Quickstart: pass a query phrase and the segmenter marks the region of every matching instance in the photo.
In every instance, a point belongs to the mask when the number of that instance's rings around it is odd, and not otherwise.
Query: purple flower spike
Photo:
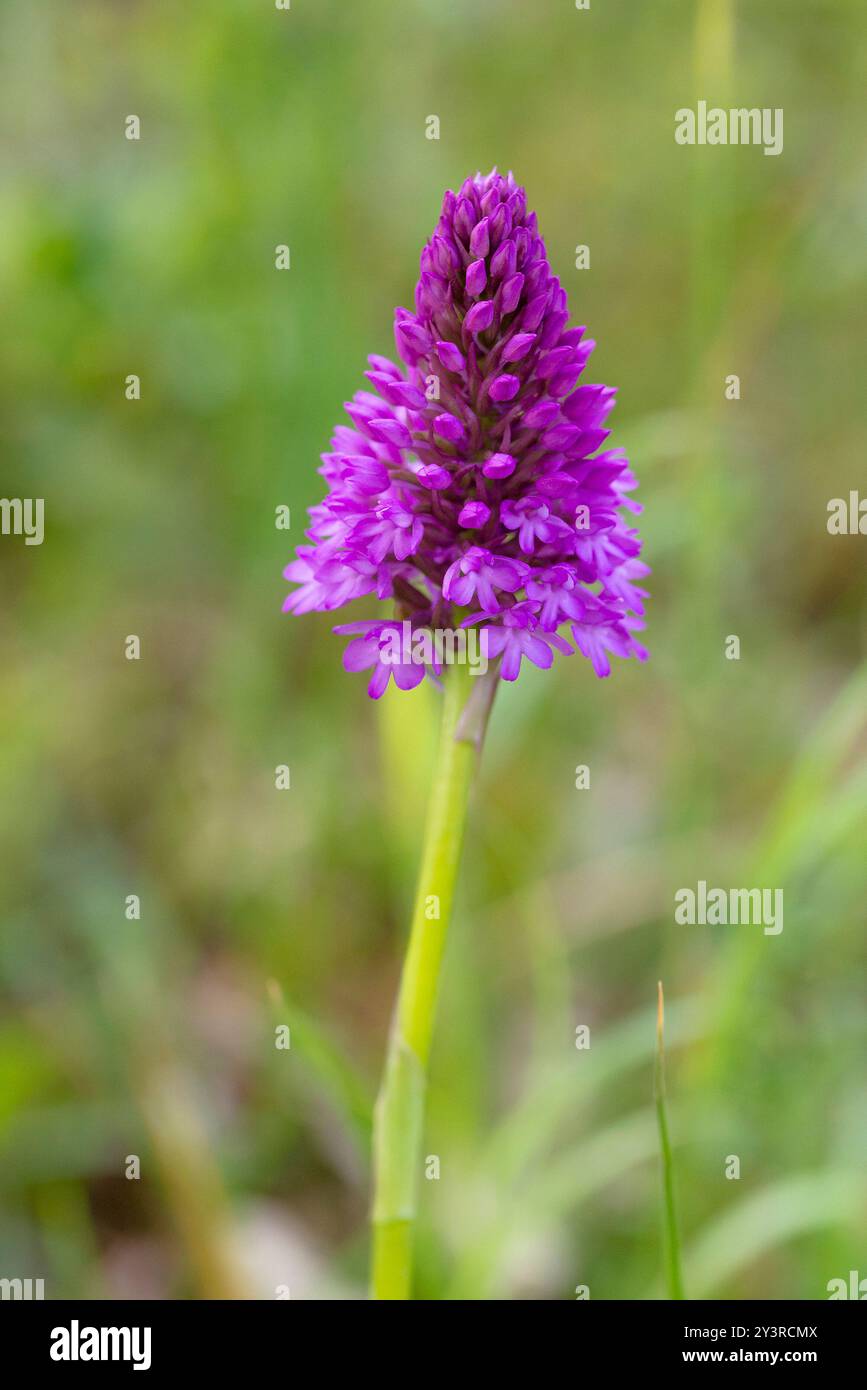
[[[295,586],[283,605],[288,612],[331,611],[367,594],[395,603],[394,618],[340,625],[335,631],[353,636],[343,658],[348,670],[373,670],[368,692],[377,699],[393,677],[398,688],[410,689],[439,669],[424,657],[425,641],[399,646],[397,636],[481,621],[502,679],[515,680],[524,658],[543,669],[574,648],[558,630],[564,627],[600,678],[610,675],[610,656],[647,658],[636,638],[646,597],[640,538],[625,518],[642,510],[630,495],[637,482],[622,451],[605,448],[616,391],[608,386],[578,383],[595,345],[582,327],[568,328],[567,296],[551,269],[523,188],[495,171],[466,180],[458,193],[446,193],[438,225],[423,252],[413,310],[397,308],[394,332],[401,366],[381,355],[370,356],[367,380],[376,391],[360,390],[346,406],[351,423],[338,426],[321,464],[329,495],[311,511],[307,538],[284,573]]]

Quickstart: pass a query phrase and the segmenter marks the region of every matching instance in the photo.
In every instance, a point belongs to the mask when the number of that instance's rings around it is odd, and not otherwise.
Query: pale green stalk
[[[419,1182],[427,1073],[442,959],[450,917],[471,781],[495,684],[489,677],[471,677],[468,667],[456,665],[445,669],[442,723],[411,926],[383,1079],[375,1110],[373,1153],[374,1177],[372,1216],[372,1296],[377,1299],[399,1300],[411,1297],[412,1244]]]

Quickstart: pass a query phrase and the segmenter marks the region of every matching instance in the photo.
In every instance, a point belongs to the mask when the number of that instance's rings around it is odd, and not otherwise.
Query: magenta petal
[[[490,237],[489,233],[490,225],[489,220],[486,216],[474,228],[470,238],[469,248],[472,255],[484,258],[488,253],[490,245]]]
[[[463,507],[458,518],[459,525],[468,528],[478,528],[484,526],[490,515],[490,509],[486,504],[476,501],[469,501]]]
[[[510,476],[515,470],[517,465],[514,457],[506,453],[495,453],[483,464],[482,471],[485,477],[500,479]]]
[[[484,259],[480,259],[471,263],[467,269],[466,276],[466,289],[468,294],[474,298],[481,294],[487,284],[487,271]]]
[[[514,681],[520,672],[521,658],[521,649],[518,643],[512,640],[506,646],[501,667],[501,677],[508,681]]]
[[[474,582],[471,576],[458,574],[450,582],[447,575],[444,585],[444,594],[447,599],[461,606],[467,605],[472,597],[475,590]]]
[[[485,612],[492,615],[500,612],[500,606],[490,580],[485,573],[479,572],[477,579],[476,591],[480,604]]]
[[[451,476],[447,470],[436,464],[418,466],[416,475],[420,483],[425,487],[432,490],[444,490],[450,486]]]
[[[488,625],[479,629],[484,634],[487,645],[487,651],[489,658],[494,658],[502,652],[509,639],[509,633],[502,627]]]
[[[451,372],[459,373],[465,369],[466,361],[464,355],[457,346],[449,342],[443,341],[437,341],[435,345],[437,353],[444,367]]]
[[[397,668],[383,663],[378,663],[374,671],[368,686],[368,693],[371,698],[379,699],[387,687],[390,676]]]
[[[542,669],[549,669],[553,662],[553,653],[547,642],[538,637],[527,634],[523,640],[523,650],[528,659]]]
[[[501,363],[505,364],[520,360],[525,357],[536,340],[536,335],[532,333],[519,333],[508,341],[501,355]]]
[[[469,311],[464,320],[464,333],[469,335],[485,331],[493,323],[494,311],[494,305],[492,300],[486,300],[476,303]]]
[[[365,637],[354,640],[343,652],[343,662],[345,669],[349,672],[356,672],[368,668],[379,661],[379,649],[377,643],[369,638]]]
[[[423,663],[403,663],[392,668],[395,682],[400,690],[409,690],[418,686],[425,676],[425,667]]]
[[[517,394],[520,388],[520,381],[518,377],[510,374],[504,374],[497,377],[491,385],[489,392],[491,399],[497,402],[506,402],[512,400]]]

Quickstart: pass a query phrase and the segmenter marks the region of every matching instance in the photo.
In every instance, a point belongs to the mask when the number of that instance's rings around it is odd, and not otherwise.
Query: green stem
[[[657,1117],[661,1150],[663,1193],[664,1239],[666,1278],[669,1298],[673,1300],[685,1300],[685,1295],[682,1275],[679,1232],[676,1208],[673,1159],[667,1122],[663,1034],[664,1028],[664,1014],[663,991],[661,981],[658,986],[658,1006],[657,1045],[654,1084]]]
[[[441,964],[450,917],[471,781],[482,731],[475,736],[465,726],[468,700],[484,677],[472,678],[466,666],[453,665],[445,670],[442,724],[410,934],[391,1032],[384,1074],[374,1116],[373,1162],[374,1166],[372,1296],[377,1299],[401,1300],[410,1298],[413,1229],[420,1172],[426,1083]]]

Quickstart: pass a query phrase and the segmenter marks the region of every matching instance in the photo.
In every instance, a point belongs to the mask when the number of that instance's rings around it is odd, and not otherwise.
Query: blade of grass
[[[673,1158],[670,1143],[666,1105],[664,1054],[664,1003],[663,988],[661,980],[658,985],[657,1044],[654,1078],[654,1091],[661,1152],[663,1197],[663,1226],[666,1278],[669,1298],[682,1301],[685,1297],[682,1278],[680,1244],[676,1208]]]

